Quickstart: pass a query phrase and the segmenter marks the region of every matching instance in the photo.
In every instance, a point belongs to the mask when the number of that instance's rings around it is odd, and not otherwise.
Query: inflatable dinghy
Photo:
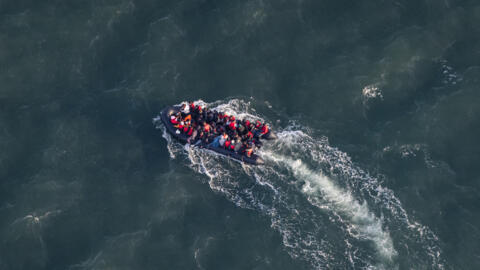
[[[231,150],[226,149],[222,147],[218,147],[210,146],[201,141],[198,143],[192,145],[213,151],[225,156],[238,160],[238,161],[254,165],[264,165],[264,160],[260,157],[254,153],[249,157],[243,154],[237,153]],[[167,132],[183,144],[188,143],[188,136],[185,134],[178,131],[169,120],[171,116],[176,114],[180,111],[181,107],[179,106],[170,106],[161,111],[160,119],[166,128]],[[272,140],[277,138],[275,134],[271,131],[268,132],[260,137],[261,139]]]

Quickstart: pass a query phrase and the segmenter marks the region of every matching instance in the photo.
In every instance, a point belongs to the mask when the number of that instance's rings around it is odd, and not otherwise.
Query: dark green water
[[[478,269],[480,265],[480,167],[480,78],[480,3],[476,1],[433,0],[371,1],[205,1],[103,0],[64,1],[0,0],[0,269],[406,269]],[[281,137],[261,150],[267,166],[251,167],[208,153],[176,144],[151,122],[163,107],[186,100],[201,100],[231,112],[258,117],[271,124]]]

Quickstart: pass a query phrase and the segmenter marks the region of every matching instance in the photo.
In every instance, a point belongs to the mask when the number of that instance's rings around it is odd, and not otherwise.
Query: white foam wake
[[[334,184],[332,180],[327,177],[320,172],[316,172],[308,168],[300,159],[294,160],[284,156],[271,152],[265,152],[268,159],[288,167],[296,178],[305,181],[301,189],[306,194],[309,201],[314,205],[327,211],[332,211],[337,214],[348,219],[348,231],[353,237],[361,239],[371,240],[374,244],[379,256],[384,260],[390,264],[397,253],[393,246],[393,243],[389,233],[382,228],[382,221],[370,212],[366,203],[361,204],[349,193],[342,190]]]

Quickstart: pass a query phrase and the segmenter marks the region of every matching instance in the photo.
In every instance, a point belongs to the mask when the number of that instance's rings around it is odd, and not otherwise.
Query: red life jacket
[[[183,131],[185,133],[187,133],[188,129],[188,126],[184,126]]]
[[[261,122],[257,120],[255,127],[258,128],[260,128],[261,124]]]
[[[191,136],[193,133],[193,129],[194,128],[190,127],[187,134],[189,135],[187,136]]]
[[[268,133],[269,130],[267,125],[263,125],[261,129],[261,133],[264,134]]]
[[[190,104],[190,108],[192,112],[195,108],[195,106],[193,102],[191,103]]]
[[[248,131],[247,136],[248,137],[251,139],[252,137],[253,139],[253,133],[250,131]]]
[[[233,120],[232,123],[231,121],[229,125],[230,129],[235,130],[236,128],[236,124]]]
[[[235,145],[234,144],[230,144],[230,149],[233,150],[235,149]]]
[[[250,125],[250,121],[248,120],[245,121],[245,125],[248,129]]]
[[[179,124],[177,128],[181,130],[183,129],[184,125]]]
[[[175,125],[179,123],[175,117],[171,117],[170,122]]]
[[[231,144],[231,143],[228,139],[225,143],[225,147],[228,148]]]

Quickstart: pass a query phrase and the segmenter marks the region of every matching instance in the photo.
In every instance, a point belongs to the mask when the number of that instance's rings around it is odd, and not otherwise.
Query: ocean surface
[[[471,0],[400,0],[396,1],[264,0],[225,1],[111,0],[0,0],[0,270],[175,269],[225,270],[234,269],[480,269],[480,2]],[[187,100],[269,123],[280,139],[266,143],[259,153],[266,160],[266,166],[248,166],[207,151],[181,145],[171,138],[160,123],[152,121],[164,107]]]

